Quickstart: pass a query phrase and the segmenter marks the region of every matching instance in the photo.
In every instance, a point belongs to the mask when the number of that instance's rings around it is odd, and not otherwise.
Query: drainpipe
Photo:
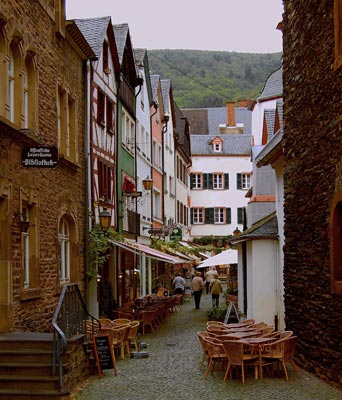
[[[153,132],[152,125],[153,117],[157,114],[158,108],[158,101],[153,101],[152,104],[155,110],[150,116],[150,155],[151,163],[150,176],[152,180],[153,178],[153,164],[152,160],[153,154],[152,155],[153,148],[152,144],[153,140]],[[153,188],[152,186],[151,193],[151,205],[150,209],[151,221],[151,226],[153,229]]]
[[[164,148],[165,142],[164,136],[167,131],[167,130],[169,118],[168,112],[164,114],[164,119],[162,120],[163,124],[162,133],[162,168],[163,172],[162,187],[162,197],[163,201],[162,206],[162,217],[163,223],[168,222],[166,221],[165,220],[165,182],[165,152]]]

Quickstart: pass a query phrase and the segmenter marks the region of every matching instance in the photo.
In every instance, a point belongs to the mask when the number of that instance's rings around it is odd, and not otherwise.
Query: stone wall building
[[[73,22],[64,20],[64,1],[24,0],[2,0],[0,6],[0,230],[0,332],[26,331],[51,332],[51,322],[63,285],[76,282],[84,294],[85,204],[85,162],[84,158],[85,84],[83,69],[84,59],[95,56]]]
[[[284,264],[286,329],[294,331],[298,338],[297,353],[301,364],[307,369],[335,384],[342,386],[342,352],[341,343],[342,321],[342,173],[341,97],[342,75],[342,12],[341,1],[287,0],[284,5],[283,35],[284,45],[283,63],[284,95],[284,134],[283,139],[285,162],[284,176],[285,204],[285,232]]]

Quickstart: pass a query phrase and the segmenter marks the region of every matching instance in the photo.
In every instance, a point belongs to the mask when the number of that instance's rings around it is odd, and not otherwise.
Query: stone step
[[[5,364],[0,364],[0,376],[5,375],[28,376],[26,375],[43,376],[52,376],[52,363],[34,363],[36,362],[28,363],[21,363],[13,360]]]
[[[60,391],[56,390],[50,391],[42,391],[44,390],[36,391],[26,391],[14,389],[10,390],[0,389],[0,400],[70,400],[70,393],[67,391]]]
[[[59,381],[57,376],[51,376],[29,375],[20,376],[14,375],[0,375],[0,388],[3,390],[8,389],[6,390],[12,389],[30,391],[39,391],[43,390],[48,391],[59,390]]]
[[[14,350],[12,349],[8,350],[0,349],[0,365],[4,363],[5,364],[15,361],[17,363],[31,363],[35,362],[40,363],[48,363],[52,364],[53,354],[52,349],[44,350],[46,349],[20,349],[22,348]]]

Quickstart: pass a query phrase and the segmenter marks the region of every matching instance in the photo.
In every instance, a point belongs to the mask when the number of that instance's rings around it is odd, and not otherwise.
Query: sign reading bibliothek
[[[102,371],[108,369],[114,369],[114,375],[117,375],[116,363],[111,342],[111,337],[107,334],[102,334],[104,335],[99,334],[93,336],[93,349],[98,371],[99,378],[102,378]]]
[[[55,147],[48,147],[39,146],[35,147],[24,147],[22,150],[21,165],[25,167],[48,168],[53,168],[57,166],[58,162],[58,149]]]

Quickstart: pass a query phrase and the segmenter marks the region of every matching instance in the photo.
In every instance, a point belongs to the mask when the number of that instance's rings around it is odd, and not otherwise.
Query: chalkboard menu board
[[[102,378],[102,371],[108,369],[114,369],[114,374],[116,377],[117,373],[116,364],[110,337],[108,334],[98,335],[93,335],[93,345],[94,353],[97,365],[99,377]]]

